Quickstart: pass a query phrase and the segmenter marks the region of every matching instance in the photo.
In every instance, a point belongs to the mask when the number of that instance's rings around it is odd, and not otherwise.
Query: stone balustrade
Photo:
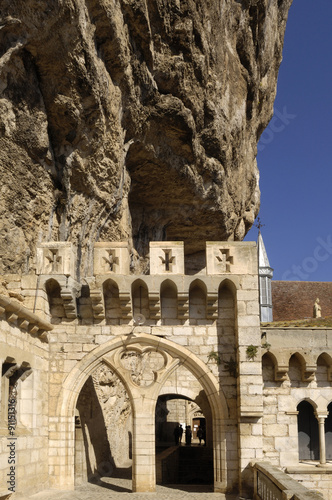
[[[267,462],[258,462],[250,464],[253,470],[254,476],[254,500],[322,500],[322,495],[315,491],[310,490],[297,481],[293,479],[281,470]]]

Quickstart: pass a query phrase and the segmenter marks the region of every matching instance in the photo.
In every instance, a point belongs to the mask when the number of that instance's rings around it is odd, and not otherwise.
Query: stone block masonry
[[[261,328],[259,320],[259,295],[256,246],[252,243],[209,242],[204,260],[200,254],[196,275],[179,272],[188,269],[182,245],[177,242],[154,242],[151,256],[156,274],[129,274],[127,245],[104,242],[97,247],[94,275],[81,283],[72,275],[58,274],[60,261],[50,269],[47,243],[40,254],[48,273],[33,277],[13,278],[14,291],[30,304],[34,303],[35,313],[7,298],[1,299],[0,354],[2,361],[1,397],[2,432],[0,458],[0,479],[5,479],[7,461],[5,445],[7,400],[13,386],[18,382],[17,469],[17,486],[32,492],[44,487],[67,489],[119,467],[132,466],[133,491],[153,492],[156,486],[155,463],[155,444],[165,436],[172,436],[172,430],[178,421],[190,426],[199,419],[205,422],[207,446],[213,448],[214,490],[222,493],[240,487],[241,495],[250,494],[252,479],[247,466],[251,460],[267,459],[282,467],[288,466],[299,458],[297,417],[302,401],[311,402],[321,430],[327,416],[331,387],[332,358],[330,354],[331,336],[329,329],[319,330],[315,336],[308,332]],[[66,256],[68,269],[76,269],[69,245]],[[192,257],[190,270],[195,268]],[[329,458],[329,443],[325,450]]]

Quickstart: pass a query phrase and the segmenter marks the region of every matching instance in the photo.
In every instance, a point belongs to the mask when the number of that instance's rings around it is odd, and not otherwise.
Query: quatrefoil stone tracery
[[[156,380],[159,372],[165,368],[166,364],[166,359],[163,354],[157,351],[149,349],[142,351],[135,349],[125,349],[120,355],[120,362],[123,368],[130,373],[130,380],[136,385],[142,387],[150,387]]]

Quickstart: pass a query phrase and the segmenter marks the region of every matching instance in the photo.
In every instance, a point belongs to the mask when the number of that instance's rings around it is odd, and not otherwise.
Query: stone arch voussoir
[[[228,418],[228,407],[226,399],[221,389],[219,388],[217,380],[203,361],[184,347],[168,340],[142,333],[123,336],[113,339],[97,347],[83,358],[72,370],[65,379],[58,401],[57,412],[58,415],[67,417],[74,416],[76,402],[81,389],[88,377],[103,362],[103,358],[110,352],[121,347],[127,347],[133,344],[141,344],[145,346],[150,346],[165,351],[172,356],[179,359],[182,364],[192,373],[201,384],[211,405],[211,409],[216,418],[220,419],[224,419]]]
[[[56,416],[59,422],[63,422],[67,430],[63,432],[63,446],[69,448],[73,446],[75,410],[77,399],[84,384],[87,379],[101,363],[106,362],[128,389],[124,379],[118,371],[116,366],[112,365],[117,357],[117,350],[139,344],[142,350],[152,348],[174,359],[161,377],[159,390],[155,392],[153,400],[157,401],[158,393],[167,377],[167,373],[171,373],[179,363],[186,367],[201,384],[211,409],[214,441],[214,491],[225,492],[227,489],[226,437],[225,432],[229,416],[228,407],[225,396],[216,379],[204,362],[186,348],[178,345],[168,340],[148,334],[139,333],[125,336],[117,337],[97,347],[83,358],[72,370],[65,379],[58,400]],[[74,463],[73,459],[68,463],[63,463],[63,474],[57,487],[62,486],[73,487],[74,481]],[[154,491],[154,469],[150,467],[148,487],[135,484],[134,491]],[[129,387],[128,393],[130,400],[133,393]],[[111,351],[115,351],[113,356]]]

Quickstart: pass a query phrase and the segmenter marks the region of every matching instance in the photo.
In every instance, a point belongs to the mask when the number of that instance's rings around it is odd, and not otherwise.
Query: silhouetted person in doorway
[[[183,428],[181,424],[179,424],[179,444],[181,444],[183,432]]]
[[[176,427],[175,427],[173,432],[174,436],[175,445],[179,445],[179,439],[180,433],[179,426],[177,423]]]
[[[190,446],[191,444],[192,435],[191,426],[189,425],[186,426],[185,435],[185,441],[187,446]]]
[[[199,445],[201,445],[202,437],[203,439],[203,431],[201,427],[199,426],[198,430],[197,431],[197,436],[199,440]]]

